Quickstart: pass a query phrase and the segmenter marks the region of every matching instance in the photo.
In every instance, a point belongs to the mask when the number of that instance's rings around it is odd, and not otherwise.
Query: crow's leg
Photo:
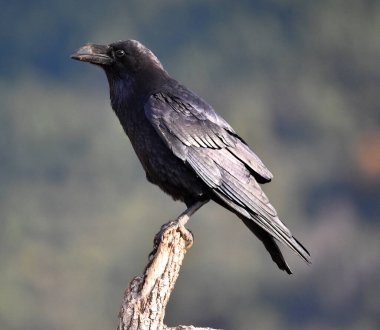
[[[179,216],[176,220],[168,222],[161,226],[160,231],[155,235],[153,251],[148,255],[150,259],[157,251],[157,249],[161,241],[162,236],[166,230],[172,227],[177,227],[183,237],[188,243],[188,248],[192,246],[193,241],[193,237],[192,232],[185,228],[185,225],[193,214],[210,200],[203,200],[201,201],[197,201],[191,205],[182,213]]]

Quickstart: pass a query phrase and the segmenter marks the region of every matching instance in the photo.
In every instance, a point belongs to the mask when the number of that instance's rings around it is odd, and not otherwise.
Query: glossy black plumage
[[[188,207],[198,201],[211,199],[238,215],[246,225],[262,242],[279,268],[291,273],[276,243],[275,239],[289,247],[306,261],[310,262],[309,253],[292,235],[279,219],[277,213],[259,185],[268,182],[272,179],[272,174],[258,157],[238,135],[227,122],[216,113],[210,105],[188,89],[169,76],[153,53],[137,41],[130,40],[111,44],[107,46],[85,45],[72,58],[99,65],[105,70],[110,88],[111,104],[146,172],[147,179],[177,200],[185,202]]]

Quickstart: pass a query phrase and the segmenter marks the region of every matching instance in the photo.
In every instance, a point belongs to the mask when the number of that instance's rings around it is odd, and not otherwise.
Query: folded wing
[[[215,113],[211,107],[194,94],[183,87],[182,90],[176,86],[177,95],[173,95],[169,93],[157,93],[150,96],[145,106],[145,113],[147,118],[164,141],[174,154],[188,164],[196,173],[211,189],[217,198],[242,217],[252,221],[270,235],[289,247],[303,258],[306,262],[310,262],[309,253],[292,235],[278,217],[276,211],[261,188],[259,183],[269,182],[273,176],[258,157],[236,133],[226,121]]]

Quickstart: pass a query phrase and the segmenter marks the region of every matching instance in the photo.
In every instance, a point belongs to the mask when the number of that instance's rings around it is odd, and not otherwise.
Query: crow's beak
[[[108,46],[103,45],[87,44],[82,47],[75,52],[71,57],[73,59],[98,65],[105,66],[112,64],[114,60],[108,55],[108,50],[109,50]]]

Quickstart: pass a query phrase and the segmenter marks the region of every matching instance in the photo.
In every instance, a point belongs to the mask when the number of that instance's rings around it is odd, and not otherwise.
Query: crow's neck
[[[144,105],[150,95],[161,90],[160,88],[168,78],[168,74],[164,71],[158,75],[157,72],[147,72],[134,76],[126,76],[122,78],[118,77],[107,76],[109,82],[111,105],[128,136],[133,131],[135,124],[145,119],[144,110]]]
[[[151,71],[141,72],[137,75],[125,76],[123,78],[106,75],[109,82],[111,105],[118,116],[120,112],[127,111],[129,112],[138,110],[142,109],[147,99],[151,94],[160,90],[160,86],[162,86],[168,78],[167,74],[163,69],[161,72]]]
[[[109,85],[111,105],[116,114],[119,116],[122,112],[127,111],[128,106],[133,103],[136,96],[136,88],[135,83],[132,77],[128,77],[123,79],[109,79]]]

